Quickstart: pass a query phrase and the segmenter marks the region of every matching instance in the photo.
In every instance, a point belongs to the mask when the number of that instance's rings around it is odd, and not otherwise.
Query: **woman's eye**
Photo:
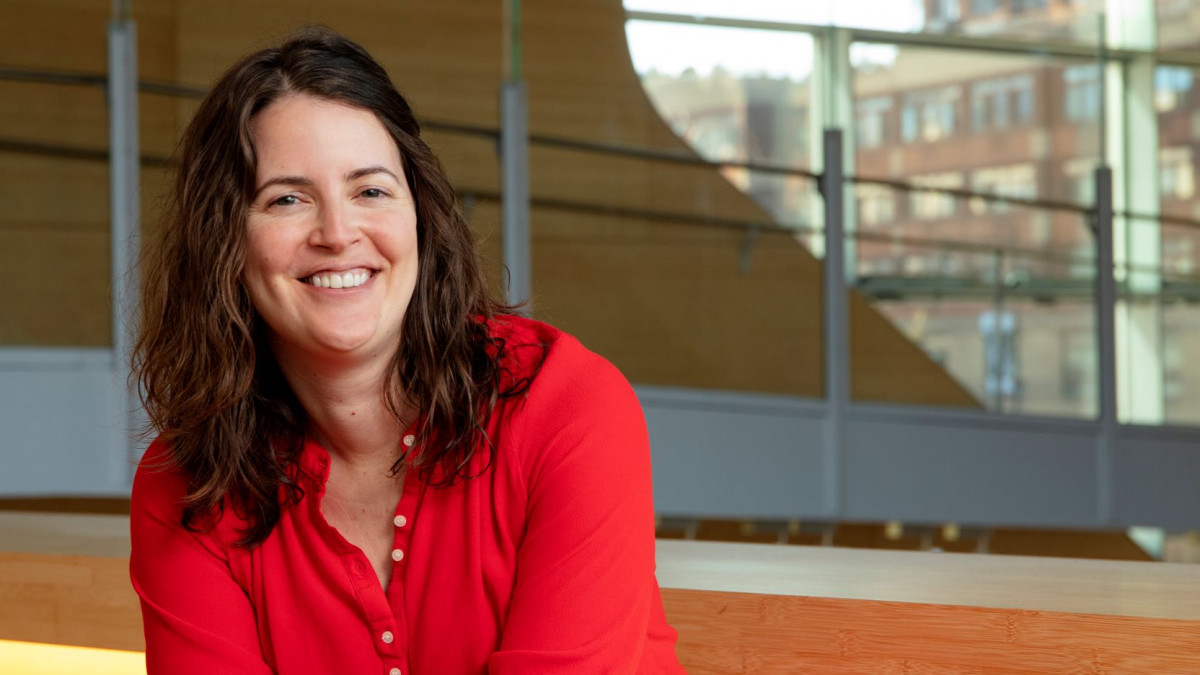
[[[381,189],[375,188],[366,188],[359,194],[362,196],[371,199],[381,198],[387,195]]]
[[[284,195],[270,202],[269,206],[290,206],[298,203],[297,197],[293,195]]]

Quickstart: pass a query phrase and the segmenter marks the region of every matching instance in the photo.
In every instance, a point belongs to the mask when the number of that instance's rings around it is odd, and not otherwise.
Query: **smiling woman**
[[[144,265],[145,293],[134,365],[156,438],[139,468],[133,490],[131,576],[142,603],[149,674],[459,673],[681,672],[655,578],[649,447],[640,408],[627,382],[610,364],[550,326],[513,315],[487,295],[472,239],[440,164],[420,137],[420,126],[382,68],[359,46],[327,30],[309,30],[235,64],[202,103],[181,144],[177,182],[162,230]]]

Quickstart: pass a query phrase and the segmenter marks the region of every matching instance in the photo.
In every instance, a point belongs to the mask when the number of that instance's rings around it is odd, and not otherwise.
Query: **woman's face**
[[[248,248],[242,279],[252,303],[269,328],[271,345],[280,358],[292,355],[334,362],[359,362],[372,359],[390,359],[398,344],[402,321],[416,283],[418,266],[415,206],[403,173],[400,154],[395,142],[371,111],[305,95],[288,95],[265,107],[251,122],[251,135],[257,158],[256,186],[247,218]]]

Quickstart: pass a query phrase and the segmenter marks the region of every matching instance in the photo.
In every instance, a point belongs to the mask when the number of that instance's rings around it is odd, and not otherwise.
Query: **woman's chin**
[[[340,333],[335,335],[312,335],[303,347],[303,351],[309,352],[312,357],[341,361],[358,358],[366,359],[377,355],[382,349],[381,341],[375,334],[367,334],[357,335]]]

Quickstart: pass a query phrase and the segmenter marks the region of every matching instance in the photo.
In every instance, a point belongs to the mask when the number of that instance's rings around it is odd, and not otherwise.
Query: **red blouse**
[[[244,524],[229,508],[211,531],[193,534],[179,525],[186,480],[179,473],[145,468],[167,452],[161,440],[154,442],[137,474],[133,487],[131,578],[142,603],[149,675],[369,674],[410,675],[585,673],[683,673],[674,652],[675,633],[665,621],[654,571],[654,543],[649,446],[643,418],[632,389],[613,366],[552,326],[507,316],[492,325],[514,347],[509,365],[515,373],[529,372],[542,352],[535,343],[549,344],[545,362],[526,396],[501,401],[487,428],[497,451],[485,474],[447,488],[431,488],[409,470],[396,512],[392,579],[385,593],[366,556],[326,522],[320,510],[329,461],[325,448],[307,440],[299,465],[304,498],[286,510],[265,543],[249,551],[232,545]],[[487,458],[477,452],[477,470]]]

